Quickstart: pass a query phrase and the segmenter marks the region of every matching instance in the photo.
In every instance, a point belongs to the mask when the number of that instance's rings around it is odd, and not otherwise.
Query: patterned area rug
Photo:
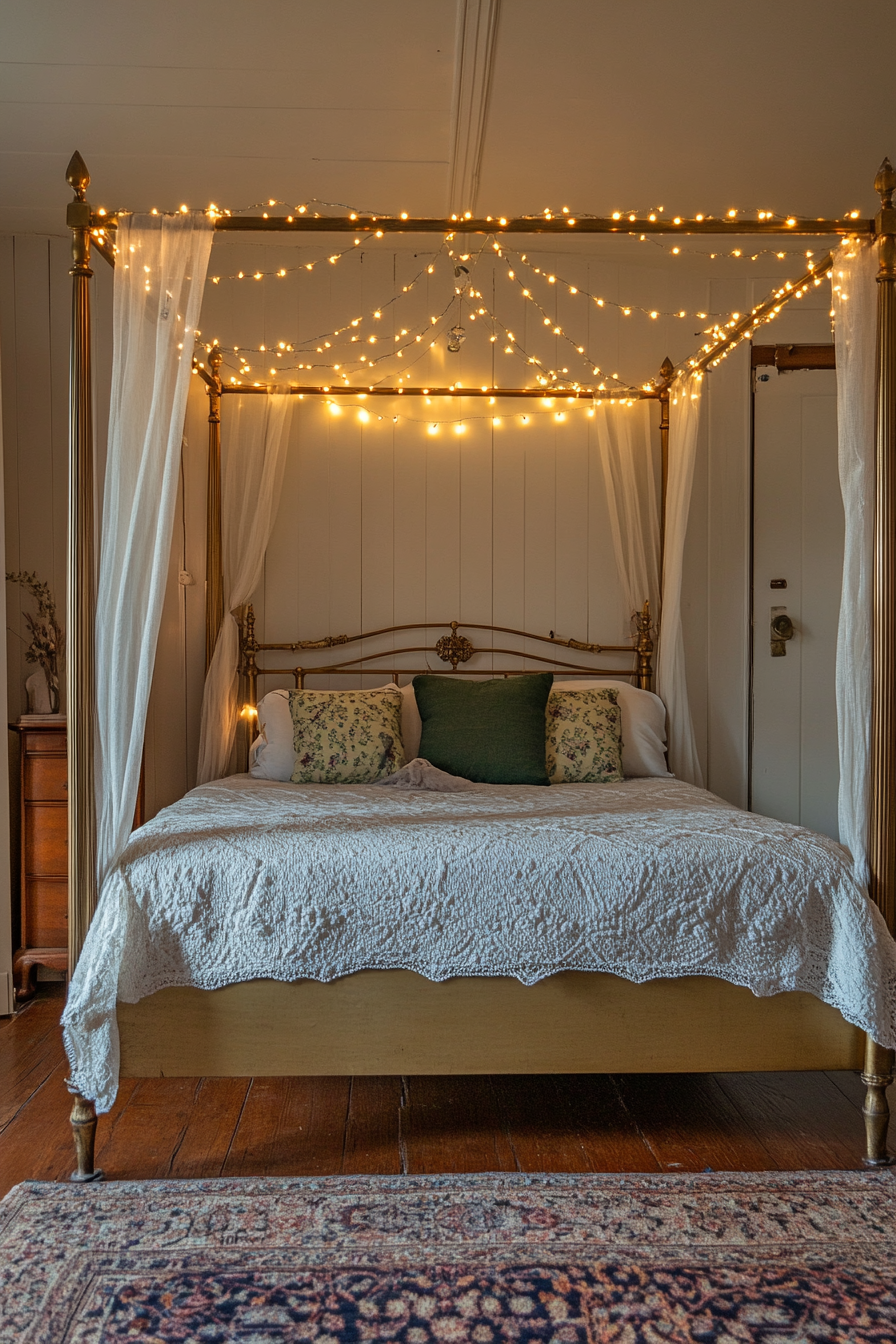
[[[21,1184],[0,1205],[0,1339],[5,1344],[110,1344],[138,1340],[162,1344],[297,1341],[319,1344],[602,1344],[738,1344],[756,1340],[766,1344],[892,1344],[896,1337],[896,1180],[892,1172],[669,1175],[363,1177],[122,1183],[77,1188],[47,1183]]]

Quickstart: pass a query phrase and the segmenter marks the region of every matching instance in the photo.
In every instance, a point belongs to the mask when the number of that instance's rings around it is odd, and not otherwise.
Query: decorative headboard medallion
[[[435,651],[440,660],[452,663],[452,669],[456,670],[459,663],[468,661],[473,655],[475,651],[473,645],[469,639],[457,633],[458,621],[451,621],[451,635],[442,636],[436,643]]]

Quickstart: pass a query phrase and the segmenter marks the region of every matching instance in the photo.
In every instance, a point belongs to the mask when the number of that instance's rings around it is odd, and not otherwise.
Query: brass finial
[[[668,391],[674,378],[675,370],[673,363],[668,356],[663,361],[659,374],[653,378],[653,386],[664,396]]]
[[[90,174],[84,161],[79,152],[75,151],[72,156],[66,171],[66,180],[75,192],[76,199],[83,201],[86,196],[86,192],[90,182]]]
[[[208,356],[208,364],[214,376],[217,377],[223,361],[223,356],[222,352],[218,346],[213,346]]]
[[[893,207],[893,196],[896,189],[896,172],[888,157],[885,157],[875,177],[874,188],[880,195],[882,208],[887,209]]]

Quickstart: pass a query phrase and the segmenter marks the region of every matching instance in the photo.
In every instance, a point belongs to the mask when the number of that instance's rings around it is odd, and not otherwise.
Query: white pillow
[[[257,778],[290,782],[295,765],[294,732],[287,689],[277,689],[266,694],[258,705],[258,719],[259,735],[252,744],[249,755],[249,774]],[[401,731],[406,760],[412,760],[417,756],[422,730],[422,723],[417,706],[412,684],[401,687],[402,699]]]
[[[249,774],[257,778],[284,781],[291,779],[295,761],[293,725],[289,707],[288,690],[278,689],[267,693],[258,705],[258,721],[259,735],[252,744],[249,754]]]
[[[401,728],[403,743],[407,760],[411,761],[417,758],[422,734],[422,720],[420,715],[412,681],[400,688],[402,696],[402,707]]]
[[[634,687],[628,682],[605,679],[583,679],[555,680],[553,684],[558,691],[592,688],[614,689],[618,691],[618,703],[622,712],[622,767],[626,777],[669,776],[665,756],[666,733],[665,729],[666,713],[662,700],[656,694]]]

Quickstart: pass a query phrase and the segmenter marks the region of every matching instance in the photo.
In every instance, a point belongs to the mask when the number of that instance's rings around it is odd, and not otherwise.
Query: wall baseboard
[[[11,1015],[15,1011],[12,978],[9,972],[0,972],[0,1016]]]

